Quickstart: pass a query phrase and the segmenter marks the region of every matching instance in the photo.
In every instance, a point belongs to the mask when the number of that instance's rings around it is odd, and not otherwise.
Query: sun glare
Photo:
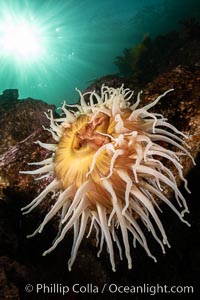
[[[38,27],[30,23],[23,20],[19,20],[17,21],[5,21],[0,24],[0,42],[1,50],[5,57],[9,56],[18,60],[23,59],[21,60],[27,59],[29,60],[34,59],[41,55],[44,50],[44,46],[42,44],[42,39],[40,35],[40,31]]]

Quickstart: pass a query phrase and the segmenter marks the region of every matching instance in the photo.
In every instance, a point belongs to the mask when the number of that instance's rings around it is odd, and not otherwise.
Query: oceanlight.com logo
[[[114,283],[109,284],[105,283],[101,286],[98,286],[91,283],[85,284],[85,285],[77,283],[71,286],[58,283],[44,284],[46,283],[37,283],[35,286],[31,284],[27,284],[25,287],[25,291],[28,293],[34,292],[38,294],[50,294],[54,295],[56,294],[65,295],[69,293],[82,294],[101,294],[105,293],[112,294],[148,294],[152,296],[159,294],[194,294],[194,286],[186,286],[178,285],[179,286],[172,285],[174,286],[155,284],[157,285],[152,285],[145,283],[142,285],[132,285],[128,286],[118,285]]]

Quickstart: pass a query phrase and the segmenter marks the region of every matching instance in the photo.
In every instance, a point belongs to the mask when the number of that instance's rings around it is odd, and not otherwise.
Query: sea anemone
[[[44,200],[49,193],[53,193],[56,200],[40,225],[29,237],[41,232],[46,224],[56,215],[60,216],[58,234],[53,244],[43,255],[51,252],[63,239],[68,231],[73,227],[74,236],[71,254],[68,264],[69,271],[76,258],[80,243],[86,233],[88,238],[92,230],[96,231],[96,243],[99,248],[98,257],[101,252],[105,241],[113,271],[115,271],[114,246],[115,241],[121,260],[123,251],[120,244],[124,243],[124,250],[128,263],[128,268],[132,269],[130,242],[133,238],[133,244],[135,248],[137,242],[145,249],[146,253],[156,261],[155,257],[150,252],[144,232],[148,230],[159,244],[164,254],[166,245],[170,247],[165,230],[158,215],[161,201],[167,204],[184,223],[189,224],[184,218],[184,214],[189,211],[186,202],[177,185],[175,173],[169,168],[170,164],[184,182],[185,187],[188,192],[187,182],[183,175],[183,167],[180,162],[181,156],[186,155],[193,159],[188,150],[188,146],[184,140],[186,135],[177,130],[173,125],[169,124],[161,114],[152,113],[148,112],[160,99],[172,90],[168,90],[151,103],[143,107],[139,107],[141,91],[137,97],[137,101],[133,104],[129,103],[134,94],[130,89],[126,89],[122,86],[116,89],[102,85],[100,96],[95,91],[83,94],[79,90],[80,98],[80,105],[68,105],[64,102],[61,108],[63,114],[56,120],[51,110],[47,116],[50,121],[50,131],[56,144],[49,144],[36,141],[40,146],[50,151],[51,157],[40,162],[31,163],[31,165],[40,165],[39,169],[20,172],[28,174],[42,174],[41,178],[52,179],[48,186],[29,204],[22,208],[24,214],[28,214]],[[165,191],[170,189],[174,192],[176,200],[175,205],[168,199]]]

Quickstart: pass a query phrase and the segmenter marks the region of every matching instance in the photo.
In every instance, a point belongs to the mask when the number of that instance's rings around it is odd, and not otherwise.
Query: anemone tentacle
[[[22,209],[23,214],[27,214],[44,201],[49,193],[53,192],[55,201],[43,221],[30,237],[42,232],[46,224],[59,213],[60,221],[58,225],[58,233],[51,247],[45,251],[43,255],[52,252],[63,239],[68,231],[73,227],[74,233],[74,238],[68,266],[70,271],[76,258],[80,244],[85,235],[88,239],[93,229],[96,233],[96,245],[99,249],[97,256],[102,252],[104,243],[106,243],[113,272],[116,271],[114,253],[116,244],[121,260],[124,252],[128,263],[128,268],[132,268],[130,236],[133,238],[133,248],[137,242],[143,247],[149,257],[156,261],[149,248],[143,227],[147,228],[149,232],[161,247],[163,254],[166,246],[170,247],[166,233],[159,215],[161,211],[160,202],[164,203],[177,215],[180,220],[190,226],[184,218],[184,213],[189,212],[186,201],[180,191],[176,182],[176,177],[170,166],[173,166],[188,192],[187,181],[184,177],[181,162],[181,156],[186,155],[195,163],[189,151],[189,147],[185,140],[188,136],[181,132],[167,121],[161,114],[149,112],[151,108],[157,104],[159,100],[174,89],[170,89],[159,96],[151,103],[143,107],[139,107],[140,103],[141,92],[138,93],[136,103],[130,104],[134,93],[129,89],[125,89],[123,85],[116,89],[102,85],[100,95],[94,91],[83,94],[78,90],[80,97],[80,104],[67,105],[65,101],[60,108],[62,112],[61,117],[55,119],[51,110],[46,115],[50,122],[50,128],[43,128],[52,134],[55,144],[48,144],[37,141],[40,146],[51,152],[51,157],[40,162],[34,162],[29,165],[39,165],[38,169],[20,172],[25,174],[42,175],[39,179],[48,177],[54,180],[29,204]],[[176,203],[171,202],[163,192],[167,189],[171,189],[175,193]]]

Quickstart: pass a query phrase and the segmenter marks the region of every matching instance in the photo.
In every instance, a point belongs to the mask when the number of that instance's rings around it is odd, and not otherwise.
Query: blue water
[[[58,105],[65,99],[70,103],[75,102],[77,98],[75,87],[84,90],[93,80],[108,74],[115,74],[120,72],[114,63],[115,57],[121,55],[124,49],[132,47],[141,41],[144,36],[148,34],[153,37],[159,34],[164,34],[179,26],[178,21],[193,16],[200,17],[200,0],[194,0],[100,0],[102,1],[89,0],[0,0],[0,93],[4,90],[10,88],[18,88],[20,98],[30,97],[43,100]],[[31,28],[35,35],[31,40],[30,34],[26,32],[22,34],[18,32],[18,28]]]

